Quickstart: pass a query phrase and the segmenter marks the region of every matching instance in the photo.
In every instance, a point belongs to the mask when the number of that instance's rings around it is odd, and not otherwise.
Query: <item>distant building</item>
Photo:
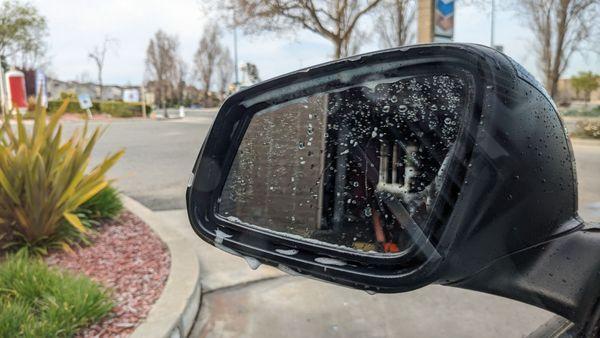
[[[48,78],[47,82],[48,100],[57,100],[61,99],[61,93],[72,93],[76,94],[85,93],[90,94],[93,100],[107,101],[112,100],[123,100],[124,91],[125,92],[132,90],[139,90],[140,86],[129,86],[107,85],[103,85],[102,96],[100,98],[100,87],[98,84],[89,82],[67,81],[57,80],[59,79]]]

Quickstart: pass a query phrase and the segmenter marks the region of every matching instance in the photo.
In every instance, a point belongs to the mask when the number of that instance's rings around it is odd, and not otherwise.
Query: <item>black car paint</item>
[[[258,84],[233,95],[223,104],[194,167],[194,179],[187,191],[188,215],[193,228],[200,237],[233,253],[257,258],[262,262],[339,284],[380,292],[406,292],[433,282],[492,293],[519,300],[547,309],[584,326],[597,307],[600,290],[600,234],[595,227],[584,224],[577,214],[577,184],[572,149],[557,111],[543,89],[503,54],[484,46],[456,44],[434,44],[387,50],[336,61],[298,71]],[[216,214],[216,204],[237,148],[254,113],[276,103],[324,90],[324,85],[315,85],[248,108],[240,106],[245,100],[291,84],[308,83],[314,78],[366,65],[403,60],[407,67],[429,67],[440,62],[466,68],[474,75],[476,84],[475,111],[463,132],[461,142],[464,148],[460,157],[454,164],[460,181],[455,188],[457,197],[445,225],[440,231],[437,247],[443,254],[444,260],[423,263],[409,268],[394,266],[394,261],[358,254],[352,255],[316,245],[247,228],[223,219]],[[318,263],[313,259],[323,256],[338,258],[351,263],[346,266],[331,266]],[[300,253],[292,257],[277,253],[276,248],[296,248]],[[225,238],[217,236],[217,228],[229,234]]]

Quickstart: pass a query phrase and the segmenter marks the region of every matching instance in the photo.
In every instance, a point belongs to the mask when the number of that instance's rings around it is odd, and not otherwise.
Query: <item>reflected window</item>
[[[470,93],[468,82],[462,76],[445,74],[422,75],[373,81],[276,105],[255,114],[240,146],[222,192],[218,210],[220,215],[243,225],[258,227],[290,236],[319,241],[360,251],[397,253],[416,243],[428,243],[430,232],[427,226],[443,183],[444,172],[461,126],[461,119],[469,105]]]

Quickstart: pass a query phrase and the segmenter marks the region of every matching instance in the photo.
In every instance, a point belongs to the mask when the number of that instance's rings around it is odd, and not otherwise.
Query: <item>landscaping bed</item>
[[[107,172],[125,152],[123,148],[108,155],[98,164],[90,166],[92,151],[102,133],[101,127],[91,128],[87,125],[69,134],[63,134],[61,123],[69,103],[65,101],[50,117],[42,107],[36,106],[32,126],[26,126],[21,115],[17,114],[13,122],[7,114],[0,126],[0,337],[121,337],[130,334],[148,314],[152,305],[160,295],[166,283],[170,268],[170,255],[165,245],[147,225],[131,213],[125,210],[118,191],[111,185],[114,181],[107,177]]]
[[[52,253],[44,259],[49,265],[67,269],[84,274],[108,288],[115,303],[115,307],[111,311],[103,320],[88,327],[79,332],[78,337],[105,337],[126,336],[134,331],[135,327],[146,317],[153,303],[157,300],[161,293],[168,277],[170,265],[170,256],[165,246],[156,234],[144,223],[132,213],[125,211],[117,219],[103,223],[97,230],[99,232],[91,237],[93,245],[74,249],[74,254],[62,251]]]

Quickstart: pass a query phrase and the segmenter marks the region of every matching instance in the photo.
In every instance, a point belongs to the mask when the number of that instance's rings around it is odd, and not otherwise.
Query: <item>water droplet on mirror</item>
[[[253,257],[248,256],[244,256],[244,258],[252,270],[256,270],[261,264],[259,260]]]
[[[385,113],[389,112],[390,108],[390,106],[386,105],[387,106],[383,106],[382,111]]]
[[[284,255],[291,256],[296,255],[299,251],[296,249],[276,249],[276,253],[277,252]]]
[[[390,99],[390,100],[392,103],[396,103],[398,100],[397,96],[395,95],[393,95]]]
[[[402,113],[406,112],[408,108],[406,105],[400,105],[398,108],[399,112]]]

